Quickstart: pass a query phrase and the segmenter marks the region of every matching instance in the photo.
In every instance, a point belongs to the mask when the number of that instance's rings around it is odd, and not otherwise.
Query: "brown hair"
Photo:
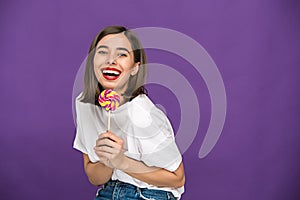
[[[131,100],[137,96],[141,94],[147,94],[147,90],[143,85],[145,82],[148,65],[147,67],[147,60],[145,52],[138,38],[133,32],[122,26],[108,26],[99,32],[94,39],[90,47],[88,57],[87,57],[85,73],[84,78],[84,87],[81,98],[81,101],[86,102],[92,103],[99,106],[98,99],[99,95],[104,89],[97,79],[94,73],[94,67],[93,60],[95,53],[97,44],[104,36],[112,34],[116,34],[124,32],[124,34],[130,42],[133,52],[134,58],[134,62],[140,62],[139,70],[136,75],[130,76],[129,80],[128,87],[124,94],[122,94],[126,99]]]

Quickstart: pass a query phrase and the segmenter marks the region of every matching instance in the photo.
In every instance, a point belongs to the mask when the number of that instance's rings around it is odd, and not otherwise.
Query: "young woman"
[[[172,199],[179,199],[184,190],[185,178],[181,155],[175,142],[174,135],[171,125],[164,113],[157,108],[147,96],[147,92],[143,85],[145,81],[147,69],[147,62],[145,53],[136,35],[125,27],[117,26],[110,26],[99,32],[92,42],[87,59],[83,91],[76,100],[77,126],[77,131],[73,146],[83,153],[84,169],[90,182],[95,186],[104,185],[97,193],[96,199],[153,199],[157,200]],[[98,104],[98,96],[105,89],[112,89],[119,94],[121,99],[120,107],[111,113],[111,130],[107,131],[107,123],[108,113]]]

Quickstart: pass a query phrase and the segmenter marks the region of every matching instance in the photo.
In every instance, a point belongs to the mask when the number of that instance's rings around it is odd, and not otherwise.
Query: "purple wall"
[[[120,24],[133,28],[152,26],[172,29],[183,33],[193,38],[203,46],[215,61],[223,78],[227,95],[227,113],[226,122],[220,139],[211,153],[203,159],[198,159],[198,152],[209,123],[210,111],[209,95],[201,76],[188,69],[184,70],[185,75],[199,92],[197,96],[201,106],[201,122],[197,136],[191,146],[183,155],[187,179],[185,193],[182,199],[196,199],[217,200],[221,199],[242,200],[293,200],[300,199],[299,185],[300,181],[300,147],[298,143],[300,138],[300,104],[299,76],[300,72],[300,22],[300,2],[291,0],[247,1],[182,1],[176,0],[154,1],[97,1],[46,1],[42,0],[15,1],[1,0],[0,35],[1,138],[0,143],[1,160],[0,165],[0,199],[92,199],[96,189],[88,183],[83,171],[81,154],[72,149],[75,128],[72,115],[72,90],[76,73],[88,50],[91,40],[98,31],[108,25]],[[153,62],[163,63],[178,69],[185,61],[166,52],[154,51],[149,50],[149,59]],[[179,116],[171,115],[171,119],[174,124],[180,120]],[[155,98],[163,104],[169,102],[163,97]],[[153,94],[162,88],[152,86]]]

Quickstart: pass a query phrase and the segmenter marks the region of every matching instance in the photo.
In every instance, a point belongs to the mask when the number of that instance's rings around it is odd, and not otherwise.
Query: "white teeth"
[[[120,73],[116,71],[112,70],[103,70],[102,73],[105,74],[113,74],[117,76],[118,75],[120,75]]]

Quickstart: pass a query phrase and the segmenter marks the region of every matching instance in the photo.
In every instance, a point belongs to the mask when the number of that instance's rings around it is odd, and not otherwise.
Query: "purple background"
[[[133,28],[152,26],[174,29],[188,35],[199,42],[214,59],[222,75],[226,89],[228,102],[226,123],[219,141],[211,153],[204,159],[198,159],[198,152],[209,123],[210,111],[210,103],[207,89],[200,75],[195,73],[186,61],[167,52],[149,50],[149,60],[178,68],[186,63],[186,69],[181,71],[197,91],[201,109],[201,121],[198,134],[188,151],[183,155],[186,173],[186,191],[182,199],[198,199],[215,200],[224,199],[263,200],[300,199],[300,158],[300,124],[300,104],[299,76],[300,72],[300,2],[291,0],[215,1],[217,0],[193,1],[167,0],[163,1],[82,1],[47,1],[41,0],[15,1],[1,0],[0,37],[1,136],[0,145],[1,158],[0,167],[0,199],[92,199],[97,189],[89,184],[83,172],[82,157],[80,153],[72,149],[75,127],[72,116],[72,89],[76,73],[87,52],[91,41],[98,31],[108,25],[120,24]],[[175,100],[171,106],[167,106],[168,96],[156,97],[157,92],[167,88],[151,85],[150,89],[155,100],[166,106],[167,112],[174,124],[179,122],[178,110],[170,111],[178,104]]]

